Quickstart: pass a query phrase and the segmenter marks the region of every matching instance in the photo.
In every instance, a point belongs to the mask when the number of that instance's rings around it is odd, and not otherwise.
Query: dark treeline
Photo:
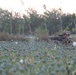
[[[72,32],[73,33],[75,33],[76,29],[76,22],[75,24],[76,20],[76,16],[75,12],[74,14],[68,14],[62,13],[62,11],[60,9],[56,10],[54,9],[51,11],[44,8],[45,10],[45,11],[42,15],[37,13],[37,11],[33,9],[28,9],[27,13],[28,15],[29,16],[25,15],[24,14],[21,18],[19,14],[20,13],[14,13],[14,15],[12,14],[13,13],[6,10],[4,10],[0,8],[0,32],[7,32],[11,34],[23,34],[25,35],[30,34],[34,34],[36,29],[40,27],[41,27],[48,30],[49,32],[49,34],[54,34],[52,33],[60,32],[66,30],[68,30]]]

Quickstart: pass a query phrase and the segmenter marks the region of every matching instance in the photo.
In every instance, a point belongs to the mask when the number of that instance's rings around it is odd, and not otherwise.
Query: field
[[[24,41],[25,42],[19,41],[0,41],[0,75],[76,75],[76,48],[68,48],[68,49],[64,46],[60,45],[56,45],[56,44],[52,42],[48,43],[43,41],[39,42],[31,41],[28,42]]]

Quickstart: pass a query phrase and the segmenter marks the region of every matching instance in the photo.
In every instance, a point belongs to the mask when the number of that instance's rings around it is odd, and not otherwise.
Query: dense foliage
[[[30,42],[23,41],[25,42],[18,41],[20,42],[16,41],[11,41],[13,42],[7,41],[0,41],[0,75],[75,75],[76,73],[76,48],[71,48],[71,47],[67,49],[68,48],[61,46],[63,45],[57,46],[52,42],[48,43],[43,41],[41,42],[37,42],[29,41]]]
[[[36,10],[32,9],[31,8],[27,10],[28,17],[27,15],[20,16],[20,13],[9,12],[8,10],[4,10],[0,8],[0,32],[4,32],[4,31],[9,33],[12,34],[30,34],[30,33],[34,34],[36,29],[39,27],[41,27],[47,29],[48,29],[49,33],[50,34],[61,31],[62,28],[62,32],[64,30],[69,30],[74,33],[76,31],[75,27],[76,29],[76,23],[75,25],[76,20],[74,19],[76,19],[76,15],[74,14],[67,14],[60,12],[62,11],[58,9],[58,10],[53,9],[52,11],[50,10],[45,9],[45,12],[42,14],[38,14]]]

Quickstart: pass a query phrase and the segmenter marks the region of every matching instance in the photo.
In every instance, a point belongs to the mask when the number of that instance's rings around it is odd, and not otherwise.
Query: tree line
[[[72,32],[73,33],[75,33],[76,29],[76,15],[75,13],[71,14],[67,14],[62,12],[61,9],[57,9],[57,10],[55,9],[51,10],[47,10],[44,5],[45,12],[42,14],[37,14],[39,13],[35,10],[31,8],[27,10],[27,15],[23,14],[22,16],[18,15],[20,14],[15,12],[13,15],[13,13],[8,11],[9,10],[4,10],[0,8],[0,32],[8,32],[10,34],[19,34],[23,35],[22,34],[24,35],[35,34],[36,29],[41,28],[45,29],[46,31],[47,29],[50,35],[56,33],[56,32],[60,32],[66,30],[68,30]]]

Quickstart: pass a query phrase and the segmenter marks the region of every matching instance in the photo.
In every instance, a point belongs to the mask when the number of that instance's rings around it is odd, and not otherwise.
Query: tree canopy
[[[58,10],[52,9],[54,10],[47,10],[47,9],[44,5],[45,12],[42,14],[38,14],[36,10],[32,9],[33,8],[28,9],[27,13],[30,15],[28,16],[24,14],[21,18],[19,14],[20,13],[14,13],[14,14],[13,16],[13,12],[9,12],[8,10],[4,10],[0,8],[0,32],[7,32],[11,34],[25,34],[23,35],[30,34],[35,34],[35,30],[39,27],[43,27],[41,28],[46,29],[49,31],[49,34],[54,34],[52,33],[60,32],[61,30],[61,26],[63,31],[66,30],[68,30],[74,33],[76,30],[76,15],[75,13],[71,14],[69,14],[61,13],[59,9]]]

